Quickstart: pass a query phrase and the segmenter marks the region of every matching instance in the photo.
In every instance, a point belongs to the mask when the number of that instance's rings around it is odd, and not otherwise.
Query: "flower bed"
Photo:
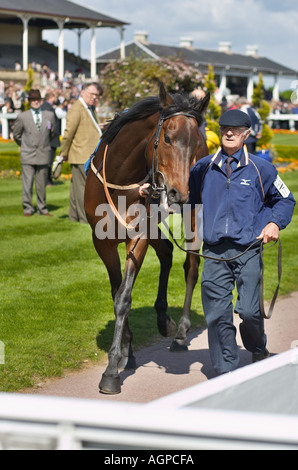
[[[293,135],[298,134],[298,130],[293,131],[285,129],[272,129],[272,132],[275,134],[284,134]]]

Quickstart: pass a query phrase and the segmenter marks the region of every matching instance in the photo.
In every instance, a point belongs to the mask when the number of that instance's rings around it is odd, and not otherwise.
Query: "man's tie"
[[[95,121],[98,122],[94,107],[92,106],[90,106],[88,107],[91,112],[92,115]]]
[[[226,162],[226,172],[229,179],[231,175],[233,170],[232,171],[231,163],[236,159],[233,157],[227,157]]]
[[[35,121],[38,131],[40,131],[41,125],[40,113],[37,110],[36,112],[36,121]]]

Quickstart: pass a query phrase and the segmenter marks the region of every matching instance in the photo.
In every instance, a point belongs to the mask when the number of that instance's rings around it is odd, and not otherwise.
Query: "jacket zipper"
[[[229,219],[229,198],[230,196],[228,191],[228,202],[227,207],[226,224],[226,228],[225,226],[226,231],[226,235],[228,235]],[[229,190],[230,184],[230,178],[228,178],[227,181],[227,190]]]

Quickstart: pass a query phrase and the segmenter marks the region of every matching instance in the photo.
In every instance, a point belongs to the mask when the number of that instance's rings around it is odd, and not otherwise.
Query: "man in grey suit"
[[[30,110],[21,113],[17,118],[15,122],[13,134],[15,142],[21,146],[22,181],[23,187],[23,207],[24,215],[28,217],[32,216],[34,212],[34,207],[32,201],[33,183],[35,178],[37,205],[37,214],[50,216],[46,203],[46,188],[49,165],[51,164],[51,142],[58,133],[53,113],[49,111],[43,111],[40,109],[43,101],[39,90],[32,90],[29,93]]]

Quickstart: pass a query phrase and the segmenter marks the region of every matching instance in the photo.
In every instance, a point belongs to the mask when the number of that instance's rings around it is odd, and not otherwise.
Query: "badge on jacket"
[[[279,192],[283,198],[287,198],[290,194],[290,191],[282,180],[278,175],[275,180],[274,183],[274,184],[276,188]]]

